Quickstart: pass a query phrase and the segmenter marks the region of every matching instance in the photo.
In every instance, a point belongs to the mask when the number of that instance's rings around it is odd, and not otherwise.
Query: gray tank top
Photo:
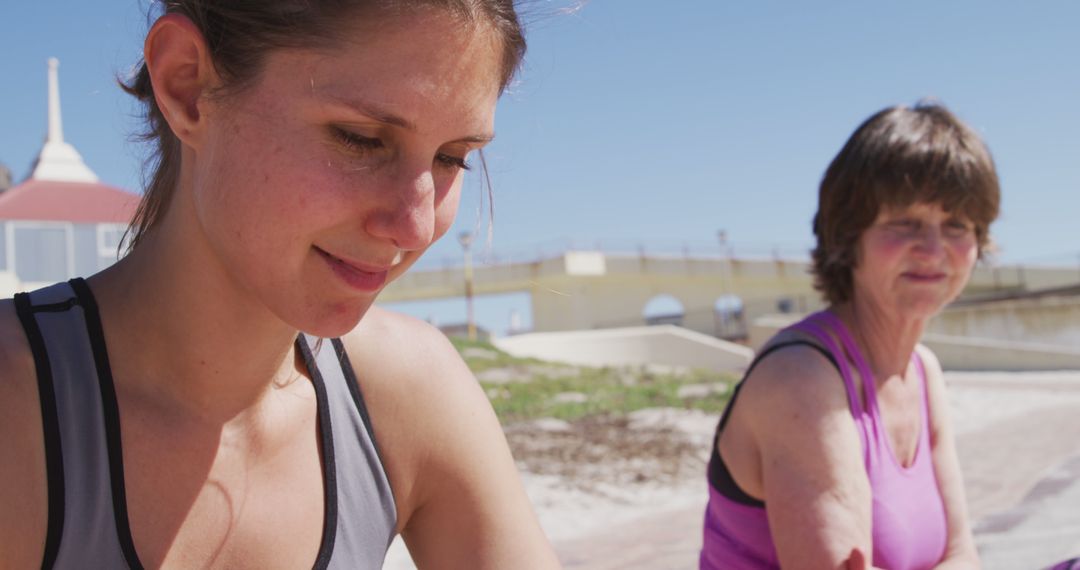
[[[42,411],[48,484],[48,522],[43,569],[142,568],[132,538],[127,513],[118,407],[99,312],[90,290],[81,278],[14,297],[17,312],[33,352]],[[322,542],[314,567],[320,569],[380,569],[396,528],[396,507],[359,387],[342,344],[337,338],[316,348],[317,340],[301,333],[296,342],[315,386],[322,447],[325,502]]]

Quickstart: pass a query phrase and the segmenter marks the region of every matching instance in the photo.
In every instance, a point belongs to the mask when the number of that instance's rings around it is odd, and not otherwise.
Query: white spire
[[[58,71],[59,63],[56,58],[49,58],[48,63],[48,131],[47,142],[63,143],[60,102],[58,80]]]
[[[98,182],[98,177],[85,164],[80,154],[69,144],[64,142],[62,130],[58,76],[59,61],[55,58],[49,58],[48,63],[48,133],[44,144],[35,162],[30,178],[40,180],[83,182]]]

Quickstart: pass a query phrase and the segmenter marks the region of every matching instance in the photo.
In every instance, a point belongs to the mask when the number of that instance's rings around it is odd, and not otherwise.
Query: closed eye
[[[443,153],[441,153],[436,155],[436,161],[440,163],[442,166],[454,169],[458,169],[467,171],[471,170],[471,166],[464,157],[459,157]]]
[[[954,220],[946,222],[946,231],[951,235],[958,236],[966,234],[973,230],[972,226],[968,223],[958,220]]]
[[[346,149],[357,154],[363,154],[370,151],[380,149],[384,146],[381,140],[377,138],[366,137],[337,127],[331,127],[332,134],[337,141]]]

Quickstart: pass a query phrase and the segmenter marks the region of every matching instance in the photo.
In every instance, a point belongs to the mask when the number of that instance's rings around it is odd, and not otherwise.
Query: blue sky
[[[701,252],[717,246],[717,231],[725,230],[737,253],[802,252],[811,244],[809,226],[821,172],[852,130],[869,114],[887,105],[934,97],[945,103],[983,135],[994,153],[1003,185],[1003,215],[992,229],[1006,262],[1080,264],[1080,237],[1073,231],[1080,208],[1080,26],[1080,3],[1064,0],[1024,3],[987,0],[880,2],[828,1],[592,0],[574,15],[558,15],[562,3],[530,1],[530,50],[521,76],[500,104],[496,139],[487,152],[496,194],[492,250],[525,256],[567,245],[677,250],[684,245]],[[0,10],[0,84],[0,160],[22,179],[45,134],[47,57],[59,57],[65,134],[104,181],[132,190],[139,189],[141,147],[132,141],[135,109],[113,82],[136,61],[146,27],[145,0],[91,2],[6,2]],[[476,227],[479,186],[473,181],[464,199],[457,227],[429,253],[428,265],[461,258],[453,235]],[[504,329],[509,309],[525,302],[520,297],[480,303],[480,321]],[[409,309],[448,322],[463,319],[464,305],[458,300]]]

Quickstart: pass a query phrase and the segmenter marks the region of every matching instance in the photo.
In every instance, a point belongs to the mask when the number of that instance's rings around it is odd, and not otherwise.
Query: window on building
[[[53,282],[65,280],[71,277],[70,227],[60,224],[20,225],[14,227],[15,274],[20,281],[34,283]]]

